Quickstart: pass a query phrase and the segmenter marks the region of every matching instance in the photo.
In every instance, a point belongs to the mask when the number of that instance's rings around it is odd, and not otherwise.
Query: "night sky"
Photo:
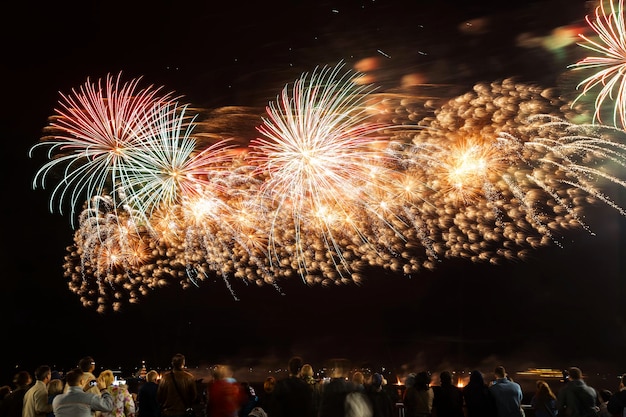
[[[528,39],[548,39],[556,27],[585,28],[584,16],[592,10],[591,2],[568,0],[521,2],[483,1],[277,1],[217,5],[208,1],[100,2],[32,4],[25,2],[14,3],[2,26],[2,112],[5,238],[0,296],[3,358],[0,362],[0,382],[9,383],[17,367],[32,371],[42,363],[68,369],[83,356],[91,354],[102,367],[131,369],[145,360],[149,367],[167,367],[173,353],[185,353],[190,366],[231,360],[233,365],[285,364],[294,353],[317,366],[332,357],[348,357],[356,364],[381,364],[396,371],[487,368],[499,361],[509,368],[582,366],[583,371],[626,372],[626,260],[626,219],[610,208],[600,205],[589,208],[586,220],[595,234],[573,230],[565,247],[538,248],[529,258],[495,266],[474,264],[463,260],[445,260],[437,269],[409,276],[394,275],[378,270],[366,271],[363,284],[334,287],[308,287],[297,278],[281,283],[284,296],[271,287],[250,287],[233,280],[236,301],[220,278],[204,282],[200,288],[184,291],[176,286],[155,291],[138,304],[125,306],[121,312],[100,313],[84,307],[67,287],[62,268],[66,247],[72,243],[73,232],[68,215],[48,212],[49,190],[32,190],[31,181],[42,160],[28,157],[28,149],[39,140],[60,95],[91,80],[118,73],[181,94],[193,105],[209,109],[232,105],[263,107],[288,83],[315,66],[375,58],[381,63],[374,80],[384,89],[396,86],[404,75],[414,72],[452,96],[478,82],[512,77],[547,87],[575,88],[576,83],[565,68],[584,54],[573,42],[552,51]]]

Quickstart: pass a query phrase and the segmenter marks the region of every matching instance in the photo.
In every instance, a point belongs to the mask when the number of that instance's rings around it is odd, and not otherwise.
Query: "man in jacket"
[[[23,406],[22,417],[45,417],[46,414],[52,412],[52,405],[48,403],[48,398],[47,385],[51,379],[51,368],[46,365],[41,365],[35,371],[36,382],[26,392],[23,401]]]
[[[522,417],[521,404],[523,394],[520,385],[514,382],[508,378],[505,368],[502,366],[497,366],[494,371],[495,380],[494,384],[489,387],[489,392],[491,393],[495,403],[498,417]]]
[[[80,368],[76,368],[67,373],[66,378],[66,382],[69,387],[67,392],[58,395],[53,399],[52,406],[55,417],[91,417],[93,412],[98,411],[111,412],[114,408],[114,401],[112,396],[106,389],[106,384],[102,378],[98,379],[96,385],[100,393],[85,392],[83,388],[87,382],[83,372]]]
[[[557,398],[557,407],[559,411],[559,416],[576,417],[592,417],[598,415],[599,408],[597,405],[597,394],[596,390],[585,383],[582,377],[582,371],[576,367],[569,368],[569,383],[559,391]]]
[[[158,386],[157,393],[157,399],[160,405],[162,416],[167,417],[186,417],[186,410],[191,408],[196,401],[197,395],[197,387],[195,377],[189,372],[185,370],[185,356],[181,354],[176,354],[172,359],[172,370],[164,374]]]

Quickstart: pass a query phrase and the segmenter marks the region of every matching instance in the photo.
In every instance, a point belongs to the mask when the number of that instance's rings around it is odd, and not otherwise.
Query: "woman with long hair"
[[[538,380],[536,383],[536,391],[531,400],[531,406],[534,412],[535,417],[553,417],[557,415],[556,395],[553,392],[549,385],[543,380]]]

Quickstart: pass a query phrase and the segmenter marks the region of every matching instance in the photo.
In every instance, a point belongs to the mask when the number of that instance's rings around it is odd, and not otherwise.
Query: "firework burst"
[[[123,202],[146,216],[146,222],[154,210],[162,206],[168,207],[199,196],[216,195],[228,184],[227,178],[231,172],[228,168],[232,157],[230,150],[233,146],[225,139],[201,150],[197,150],[197,142],[191,135],[193,121],[187,125],[184,106],[178,113],[170,111],[169,106],[164,106],[160,108],[162,115],[150,127],[152,132],[142,143],[128,151],[128,165],[125,172],[127,178]]]
[[[423,174],[434,193],[430,199],[433,217],[424,216],[430,230],[439,230],[431,236],[431,240],[445,243],[445,257],[466,257],[476,261],[498,262],[502,259],[524,259],[531,249],[551,244],[561,245],[564,231],[580,227],[589,230],[581,216],[585,203],[601,200],[616,208],[614,203],[604,197],[596,181],[600,178],[624,186],[617,177],[603,174],[601,169],[591,168],[596,164],[602,166],[623,160],[624,148],[619,143],[598,138],[587,139],[581,134],[574,135],[575,126],[566,120],[575,116],[554,92],[506,80],[501,83],[477,84],[472,92],[452,100],[438,111],[435,117],[424,121],[426,129],[413,140],[417,147],[427,143],[430,156],[426,165],[415,165],[419,169],[427,170]]]
[[[257,169],[258,173],[267,177],[261,189],[263,200],[273,206],[270,223],[269,244],[274,255],[278,254],[277,245],[287,246],[288,240],[277,235],[285,230],[277,225],[287,215],[293,222],[292,246],[302,275],[308,275],[310,264],[306,259],[308,247],[303,244],[305,235],[316,234],[325,242],[323,247],[329,252],[339,271],[349,269],[340,247],[338,230],[345,229],[363,237],[357,226],[358,216],[376,213],[368,209],[377,198],[377,191],[386,176],[392,176],[385,155],[379,149],[379,144],[388,125],[371,122],[372,109],[367,106],[367,98],[374,90],[373,86],[354,82],[360,75],[352,71],[343,71],[343,63],[333,67],[325,67],[304,75],[290,86],[285,87],[275,103],[270,103],[267,109],[268,116],[258,130],[264,137],[251,141],[249,160]]]
[[[87,82],[78,90],[73,90],[71,95],[61,95],[60,106],[47,128],[51,133],[31,148],[31,156],[34,149],[47,145],[49,161],[38,170],[33,181],[34,189],[40,184],[45,189],[46,180],[54,173],[61,176],[53,190],[49,209],[54,212],[54,201],[58,202],[57,207],[60,213],[67,198],[70,208],[70,216],[74,225],[76,209],[86,201],[92,203],[92,197],[109,193],[117,200],[115,192],[117,188],[126,189],[128,183],[127,168],[132,154],[131,150],[145,142],[151,134],[153,125],[163,125],[163,118],[169,121],[167,109],[175,113],[177,107],[168,105],[174,98],[171,93],[161,95],[160,88],[149,87],[144,89],[138,89],[139,78],[122,84],[121,73],[115,78],[108,74],[104,83],[101,79],[96,83]],[[94,213],[99,212],[96,206]]]
[[[626,127],[626,27],[624,17],[624,0],[611,0],[600,2],[600,6],[596,8],[594,17],[587,16],[586,20],[590,27],[597,34],[598,39],[594,40],[584,35],[578,35],[586,42],[579,45],[599,55],[589,56],[569,66],[575,70],[593,70],[592,74],[579,83],[578,88],[583,87],[582,92],[574,102],[580,99],[592,90],[599,87],[599,92],[595,99],[595,108],[594,117],[601,125],[605,101],[610,100],[614,102],[612,117],[614,126]]]

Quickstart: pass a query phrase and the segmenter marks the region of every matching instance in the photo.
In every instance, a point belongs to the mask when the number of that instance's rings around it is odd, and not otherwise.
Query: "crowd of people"
[[[452,372],[443,371],[438,374],[438,382],[433,385],[433,375],[426,370],[406,376],[403,390],[398,390],[386,381],[383,375],[351,370],[346,360],[333,360],[329,367],[329,378],[315,379],[313,367],[298,356],[291,357],[287,365],[288,374],[281,379],[269,374],[258,391],[247,381],[237,381],[229,365],[214,365],[210,380],[199,379],[186,369],[185,355],[177,354],[172,357],[170,369],[160,375],[155,369],[147,372],[135,390],[116,380],[113,371],[106,369],[94,376],[95,362],[91,357],[82,358],[76,367],[63,376],[46,365],[39,366],[32,375],[27,371],[19,371],[14,377],[13,386],[0,386],[0,417],[526,417],[530,414],[535,417],[626,417],[626,374],[622,375],[616,391],[591,387],[584,380],[582,371],[575,366],[564,372],[565,384],[555,393],[546,381],[539,379],[529,405],[524,406],[521,386],[510,377],[502,365],[494,369],[492,382],[487,383],[484,374],[477,370],[472,371],[467,385],[460,387],[454,384]]]

